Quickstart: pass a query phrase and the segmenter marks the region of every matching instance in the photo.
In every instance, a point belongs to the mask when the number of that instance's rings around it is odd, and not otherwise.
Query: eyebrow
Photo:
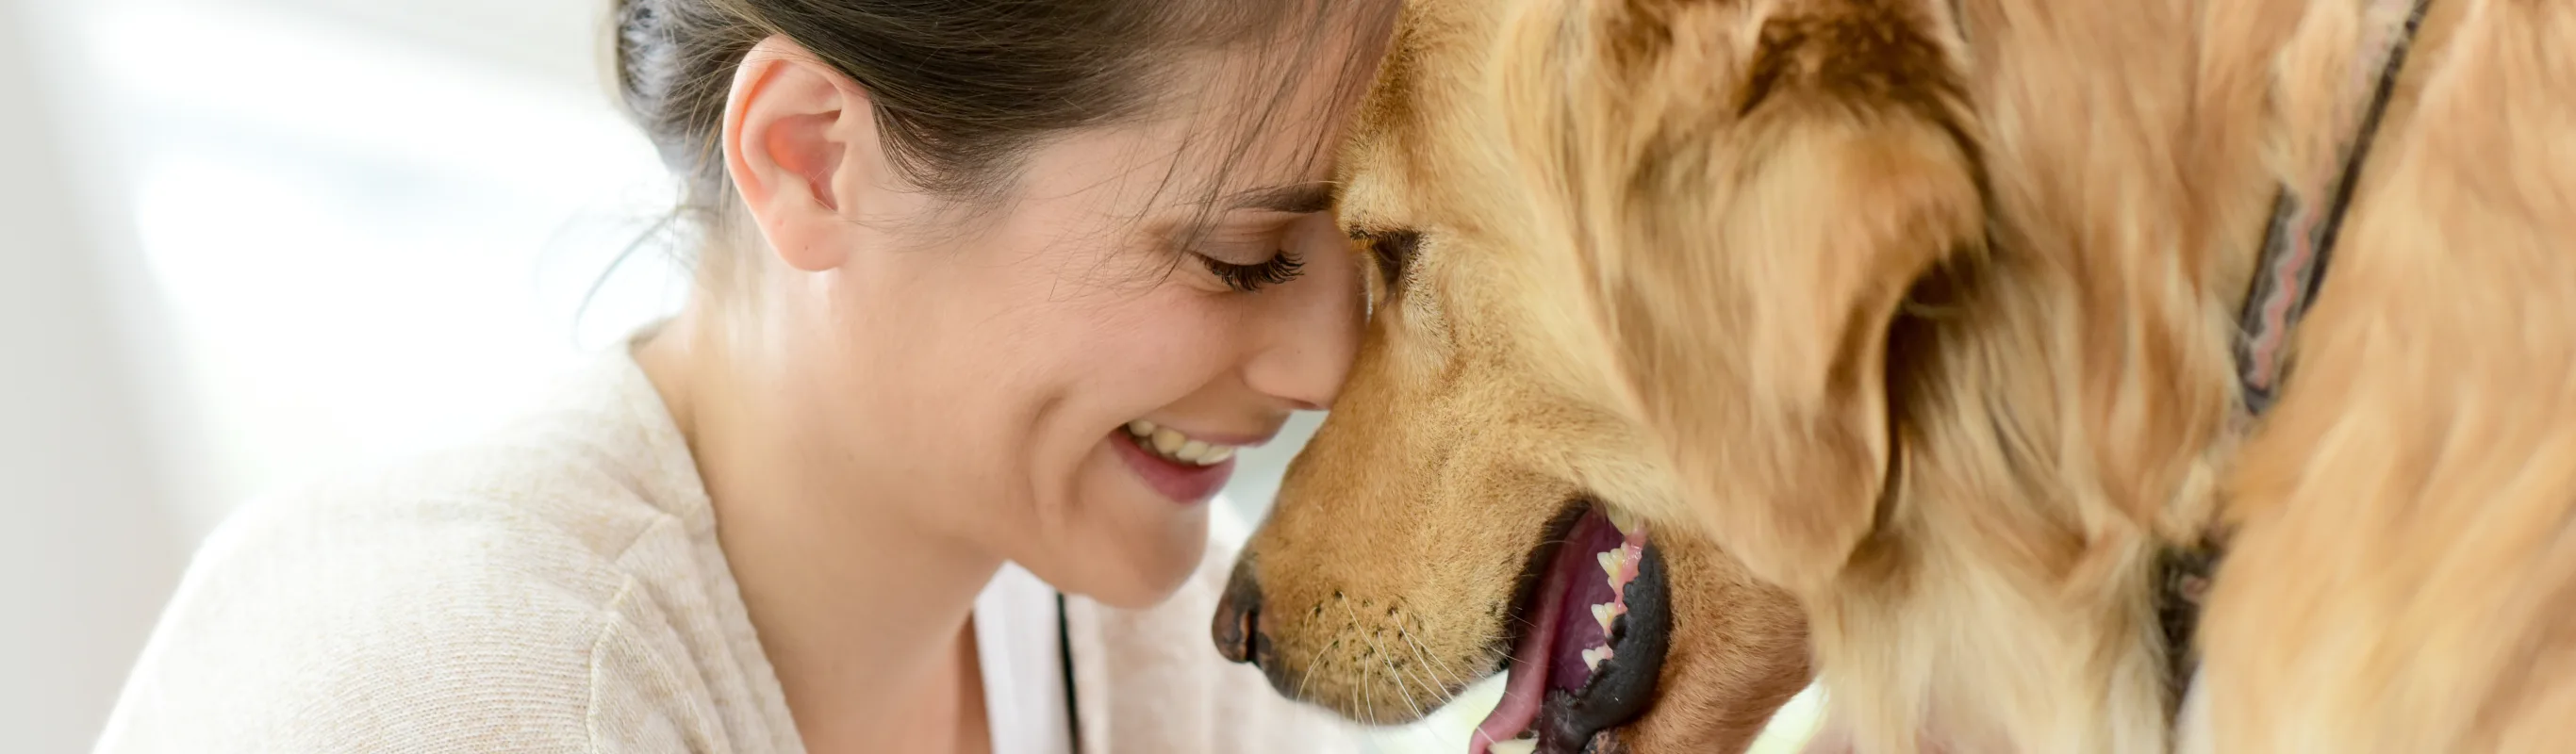
[[[1229,209],[1251,209],[1293,214],[1306,214],[1326,211],[1332,208],[1337,185],[1329,182],[1309,182],[1254,189],[1238,193],[1223,199],[1223,205]]]

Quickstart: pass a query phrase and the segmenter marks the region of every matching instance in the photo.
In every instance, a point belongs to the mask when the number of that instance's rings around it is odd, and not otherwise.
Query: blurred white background
[[[0,339],[0,573],[0,724],[10,752],[85,752],[195,543],[237,502],[309,474],[460,438],[498,421],[559,372],[676,305],[685,277],[657,246],[616,262],[674,197],[650,146],[613,111],[602,63],[603,0],[0,0]],[[1426,723],[1383,733],[1385,751],[1454,753],[1494,697],[1491,684]],[[1306,416],[1273,446],[1249,453],[1227,500],[1251,521],[1265,510],[1283,467],[1318,417]]]

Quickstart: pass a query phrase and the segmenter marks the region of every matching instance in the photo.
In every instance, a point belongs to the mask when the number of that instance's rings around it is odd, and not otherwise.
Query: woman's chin
[[[1179,506],[1133,476],[1106,447],[1089,459],[1061,528],[1052,531],[1045,562],[1020,561],[1022,565],[1060,590],[1119,608],[1148,608],[1169,597],[1196,572],[1207,550],[1208,507],[1204,505]]]
[[[1189,522],[1178,531],[1161,531],[1134,546],[1095,548],[1089,554],[1095,563],[1116,565],[1100,569],[1098,588],[1085,593],[1099,602],[1122,608],[1144,608],[1162,602],[1181,587],[1197,571],[1206,550],[1206,519],[1202,513],[1189,516]]]
[[[1078,562],[1068,564],[1063,573],[1048,573],[1056,569],[1031,569],[1034,573],[1065,593],[1079,595],[1115,608],[1138,609],[1151,607],[1165,601],[1194,574],[1205,547],[1203,540],[1179,553],[1180,548],[1163,548],[1157,553],[1101,548],[1085,548],[1072,555]]]

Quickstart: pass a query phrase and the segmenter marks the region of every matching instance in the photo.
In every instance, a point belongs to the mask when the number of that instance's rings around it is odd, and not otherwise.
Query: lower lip
[[[1229,478],[1236,462],[1232,459],[1206,466],[1187,464],[1165,458],[1143,447],[1133,435],[1122,430],[1112,432],[1111,443],[1125,462],[1147,485],[1168,498],[1184,506],[1197,504],[1212,498]]]

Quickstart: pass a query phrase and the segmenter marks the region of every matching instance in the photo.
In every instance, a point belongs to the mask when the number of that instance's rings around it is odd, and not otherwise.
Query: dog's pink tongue
[[[1497,706],[1479,725],[1470,739],[1469,754],[1488,754],[1493,742],[1514,738],[1530,728],[1540,713],[1545,692],[1546,670],[1557,622],[1556,598],[1542,598],[1539,623],[1531,628],[1515,646],[1503,696]]]
[[[1546,691],[1551,655],[1562,620],[1563,604],[1567,590],[1566,579],[1584,570],[1584,563],[1595,556],[1578,546],[1563,546],[1537,586],[1537,603],[1526,614],[1534,622],[1514,646],[1503,698],[1470,737],[1469,754],[1489,754],[1493,742],[1511,739],[1530,729],[1540,713]]]

